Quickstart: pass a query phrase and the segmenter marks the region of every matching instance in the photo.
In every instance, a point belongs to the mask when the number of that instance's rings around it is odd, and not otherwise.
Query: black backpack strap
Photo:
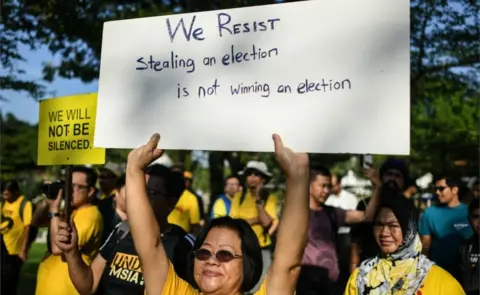
[[[3,218],[4,218],[3,213],[4,202],[5,202],[2,198],[2,200],[0,200],[0,212],[1,220],[2,222],[4,221]]]
[[[20,205],[19,210],[20,219],[21,219],[23,223],[23,213],[25,206],[28,201],[25,196],[23,198]],[[5,200],[4,202],[3,198],[0,202],[0,214],[3,214],[3,209]]]
[[[185,233],[184,239],[188,241],[187,242],[191,244],[192,246],[193,247],[196,240],[196,237],[189,233],[187,233],[186,235]]]
[[[24,195],[23,198],[20,204],[19,209],[19,214],[20,218],[22,221],[23,223],[24,219],[23,219],[24,217],[24,210],[26,205],[28,201],[26,197]]]
[[[130,230],[127,222],[125,221],[121,221],[123,222],[118,223],[110,233],[103,244],[100,248],[100,252],[107,251],[107,253],[111,252],[121,240],[125,238],[129,233]]]
[[[243,189],[240,197],[240,205],[243,203],[246,197],[246,191],[247,190]]]
[[[127,221],[122,221],[118,226],[116,229],[116,239],[115,244],[117,244],[122,240],[129,234],[130,230],[129,226]]]

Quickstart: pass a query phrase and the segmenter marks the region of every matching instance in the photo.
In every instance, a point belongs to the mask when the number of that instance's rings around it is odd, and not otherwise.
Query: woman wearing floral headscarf
[[[380,207],[374,220],[374,235],[382,253],[376,257],[366,260],[351,275],[344,294],[349,295],[461,295],[465,294],[461,286],[448,272],[437,266],[425,256],[421,254],[422,247],[417,228],[417,220],[413,203],[398,193],[386,195]]]

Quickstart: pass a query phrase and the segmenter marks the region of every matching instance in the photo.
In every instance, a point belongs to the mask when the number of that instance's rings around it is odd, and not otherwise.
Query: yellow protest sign
[[[97,93],[83,94],[44,100],[40,101],[38,136],[38,148],[37,165],[68,165],[91,164],[101,164],[105,163],[105,149],[101,148],[93,148],[97,103]]]

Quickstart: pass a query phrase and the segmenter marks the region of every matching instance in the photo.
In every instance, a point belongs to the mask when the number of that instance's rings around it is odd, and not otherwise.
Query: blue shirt
[[[460,244],[466,239],[470,238],[474,234],[468,219],[468,207],[463,203],[455,207],[439,206],[433,206],[426,209],[420,221],[419,230],[419,234],[431,236],[432,241],[429,256],[435,263],[449,272],[454,276],[459,264],[459,260],[457,255]]]

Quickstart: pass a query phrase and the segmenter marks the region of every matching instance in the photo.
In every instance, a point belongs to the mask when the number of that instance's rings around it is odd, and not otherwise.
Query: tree
[[[38,134],[37,127],[17,119],[14,115],[9,113],[4,116],[0,113],[1,130],[0,135],[1,139],[0,144],[1,156],[0,154],[1,162],[0,171],[3,178],[18,176],[22,174],[33,172],[36,168],[37,154],[37,142]]]
[[[480,55],[478,50],[480,43],[478,38],[480,34],[479,19],[479,7],[475,1],[467,0],[433,1],[413,0],[411,4],[411,62],[413,101],[417,98],[423,86],[422,80],[432,74],[437,75],[452,75],[465,82],[473,82],[472,77],[477,76],[480,68]]]
[[[479,92],[455,77],[436,77],[430,77],[423,89],[424,96],[422,101],[415,104],[412,109],[412,153],[410,159],[417,173],[428,172],[445,173],[455,176],[468,176],[477,174],[479,170],[479,128],[478,124],[480,119],[478,106],[480,105]],[[467,166],[462,168],[456,167],[453,163],[458,160],[467,160]]]
[[[448,0],[431,1],[411,0],[411,57],[412,143],[412,159],[418,162],[418,170],[428,170],[439,161],[444,153],[461,155],[474,154],[475,149],[470,143],[457,149],[451,142],[463,135],[469,134],[469,142],[475,142],[474,138],[478,138],[478,133],[470,133],[464,128],[470,128],[473,124],[458,120],[439,119],[440,115],[459,116],[455,111],[446,111],[453,105],[466,104],[459,109],[469,115],[477,108],[473,99],[478,92],[479,48],[479,7],[474,0]],[[50,51],[61,56],[59,63],[55,64],[51,63],[45,64],[43,73],[46,81],[52,81],[55,77],[78,78],[85,82],[90,82],[98,79],[102,26],[105,21],[160,15],[178,12],[188,12],[267,4],[281,2],[273,0],[235,0],[231,1],[221,0],[214,1],[202,0],[157,1],[145,0],[136,1],[112,0],[103,1],[97,0],[74,1],[64,0],[5,0],[4,5],[4,22],[1,26],[2,38],[2,51],[6,50],[7,54],[2,57],[2,65],[10,70],[22,58],[18,53],[18,45],[23,44],[34,48],[47,43]],[[221,190],[221,184],[223,177],[223,162],[227,160],[235,173],[243,166],[242,153],[212,152],[210,156],[211,189],[214,194]],[[11,71],[6,76],[0,78],[8,82],[6,88],[29,91],[35,97],[42,89],[36,81],[24,81],[19,79],[15,72]],[[330,163],[348,158],[348,155],[318,155],[313,157],[314,162]],[[457,130],[448,141],[441,131],[434,132],[437,128],[441,130]],[[183,152],[179,156],[179,161],[188,162],[188,153]],[[459,82],[463,90],[456,90],[451,86]]]
[[[410,160],[413,170],[418,174],[429,172],[447,173],[457,175],[474,175],[478,173],[479,111],[479,82],[480,56],[478,50],[480,43],[478,37],[480,33],[479,20],[479,7],[475,1],[411,1],[411,69],[412,111],[411,155]],[[459,170],[452,162],[460,159],[467,159],[470,165]]]
[[[294,1],[256,0],[228,1],[224,0],[210,1],[206,0],[188,1],[156,1],[144,0],[138,1],[110,0],[106,1],[94,0],[79,1],[57,0],[5,0],[3,7],[4,22],[0,28],[2,35],[2,66],[10,70],[6,76],[1,77],[7,89],[24,90],[37,97],[44,89],[38,82],[21,80],[16,75],[21,74],[15,64],[23,59],[17,50],[20,44],[35,48],[46,43],[51,53],[61,55],[60,63],[56,64],[48,63],[44,65],[44,78],[49,82],[57,76],[65,78],[78,78],[85,82],[90,82],[98,79],[102,28],[105,21],[170,14],[176,12],[189,12],[268,4]],[[470,80],[475,70],[479,70],[478,36],[480,32],[478,18],[479,8],[475,1],[469,0],[431,1],[413,0],[411,4],[411,54],[413,93],[418,90],[416,83],[426,75],[438,72],[450,72]],[[454,71],[460,67],[464,68],[462,72]]]
[[[4,21],[0,28],[2,35],[2,67],[9,69],[9,73],[1,78],[4,89],[21,90],[27,91],[35,98],[41,97],[45,92],[45,87],[37,81],[27,81],[20,79],[17,75],[25,73],[17,67],[18,62],[23,61],[23,57],[19,53],[18,48],[21,43],[33,49],[48,43],[48,49],[54,54],[59,54],[61,58],[59,64],[47,63],[43,67],[44,80],[51,81],[57,76],[64,78],[78,78],[84,82],[91,82],[97,80],[100,66],[101,42],[103,23],[107,21],[143,17],[164,15],[182,11],[187,12],[266,4],[276,2],[263,0],[251,1],[154,1],[148,0],[136,1],[110,0],[106,1],[100,0],[74,1],[62,0],[6,0],[3,5]]]
[[[13,5],[13,1],[5,1],[2,6],[2,24],[0,24],[0,32],[1,36],[0,49],[2,53],[0,59],[3,70],[0,76],[0,84],[3,90],[24,91],[37,100],[45,94],[45,87],[40,81],[29,80],[22,77],[26,72],[19,67],[19,63],[26,61],[19,52],[19,45],[25,45],[32,50],[36,41],[28,34],[35,29],[33,24],[28,18],[18,17],[21,13],[21,5]],[[0,100],[6,100],[8,99],[0,95]]]

